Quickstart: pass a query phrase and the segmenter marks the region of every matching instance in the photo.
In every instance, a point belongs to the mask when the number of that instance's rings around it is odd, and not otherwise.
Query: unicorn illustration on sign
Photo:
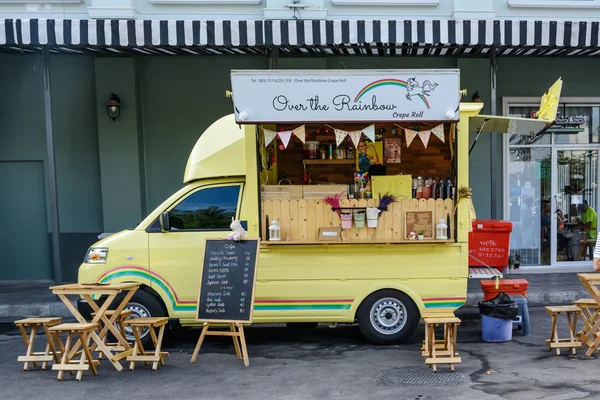
[[[408,79],[406,84],[407,93],[406,98],[411,101],[413,96],[417,96],[421,97],[426,96],[430,96],[430,91],[433,91],[438,86],[437,82],[432,84],[429,80],[425,80],[421,86],[414,77]],[[422,89],[419,91],[416,89]]]
[[[430,96],[430,92],[434,90],[438,86],[437,82],[432,84],[429,80],[425,80],[422,85],[418,83],[414,77],[405,81],[397,79],[383,79],[372,82],[361,89],[354,99],[355,104],[357,102],[368,92],[379,87],[391,85],[406,88],[407,92],[406,98],[412,101],[412,97],[416,96],[421,99],[428,109],[430,108],[429,102],[426,98],[426,96]]]

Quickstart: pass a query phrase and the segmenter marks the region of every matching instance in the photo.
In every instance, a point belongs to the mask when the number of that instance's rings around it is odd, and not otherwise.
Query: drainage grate
[[[413,367],[395,368],[383,371],[376,377],[379,384],[394,385],[432,385],[457,386],[463,383],[468,378],[459,372],[451,372],[449,368],[440,368],[438,365],[438,372],[434,373],[430,368],[424,366],[422,367]]]

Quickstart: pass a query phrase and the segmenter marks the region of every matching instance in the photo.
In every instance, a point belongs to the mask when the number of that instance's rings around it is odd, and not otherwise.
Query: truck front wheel
[[[387,289],[373,293],[366,298],[360,306],[358,314],[359,326],[362,333],[372,343],[385,345],[402,343],[409,339],[418,325],[420,318],[419,310],[410,297],[403,293],[395,290]]]

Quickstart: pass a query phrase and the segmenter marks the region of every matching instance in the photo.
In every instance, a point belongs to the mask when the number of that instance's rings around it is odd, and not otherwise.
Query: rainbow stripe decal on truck
[[[145,268],[134,266],[121,266],[109,270],[105,272],[97,278],[97,282],[105,283],[117,278],[141,278],[152,283],[153,288],[162,290],[166,295],[169,300],[174,311],[196,311],[197,307],[197,300],[180,300],[170,283],[160,275],[155,272]]]
[[[423,298],[422,300],[426,309],[437,308],[457,308],[462,306],[466,301],[466,297],[449,297],[447,298]]]
[[[140,279],[151,282],[153,288],[164,292],[174,311],[186,311],[191,312],[197,310],[197,300],[183,300],[179,299],[176,292],[169,282],[159,274],[146,268],[135,266],[121,266],[106,271],[95,280],[98,282],[105,283],[118,278],[135,278],[130,281],[139,281]],[[254,310],[259,311],[302,311],[306,310],[321,311],[347,310],[351,309],[354,299],[320,299],[316,300],[310,299],[255,299],[254,304]],[[437,308],[457,308],[463,305],[466,301],[466,297],[448,297],[446,298],[423,298],[422,300],[426,309]]]
[[[337,299],[319,300],[297,299],[284,299],[272,300],[262,299],[264,300],[255,299],[254,304],[254,310],[259,311],[288,311],[317,310],[321,311],[342,310],[349,310],[353,302],[353,299]]]

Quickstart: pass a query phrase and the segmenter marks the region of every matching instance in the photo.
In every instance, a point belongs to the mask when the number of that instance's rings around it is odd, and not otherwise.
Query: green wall
[[[226,98],[225,91],[231,89],[230,76],[230,69],[264,69],[269,66],[266,57],[249,57],[154,57],[140,58],[140,78],[141,85],[147,185],[147,198],[148,210],[152,210],[176,190],[183,186],[183,175],[189,154],[201,134],[208,126],[219,118],[233,112],[232,99]]]
[[[45,204],[45,209],[32,211],[18,223],[11,223],[11,234],[0,241],[0,254],[12,253],[10,260],[0,258],[0,279],[49,279],[53,278],[51,236],[48,204],[47,170],[42,67],[40,56],[1,54],[0,59],[0,84],[3,94],[0,98],[0,161],[3,165],[3,172],[0,176],[0,186],[20,195],[22,202],[15,202],[14,196],[3,196],[4,201],[0,206],[1,213],[9,215],[20,212],[18,206],[24,209],[37,208],[31,204]],[[50,61],[52,90],[53,126],[55,141],[57,188],[60,221],[62,273],[65,280],[75,280],[77,268],[87,247],[102,230],[102,209],[100,199],[100,183],[96,121],[93,58],[85,56],[51,56]],[[31,252],[38,252],[44,256],[32,258]],[[31,215],[36,215],[32,221],[27,222]],[[44,223],[39,223],[40,218],[45,219]]]

